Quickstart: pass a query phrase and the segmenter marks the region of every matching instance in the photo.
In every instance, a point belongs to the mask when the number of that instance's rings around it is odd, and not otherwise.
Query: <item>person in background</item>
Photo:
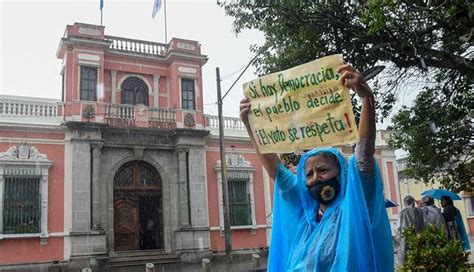
[[[443,228],[446,230],[446,224],[442,213],[440,209],[434,205],[434,201],[433,197],[429,196],[423,196],[422,199],[423,206],[422,209],[424,216],[424,222],[426,227],[428,224],[432,224],[438,227]]]
[[[275,153],[260,154],[248,118],[251,106],[249,98],[242,99],[240,106],[240,116],[255,147],[258,155],[270,177],[275,179],[272,234],[268,265],[268,271],[393,271],[393,247],[389,222],[384,204],[383,185],[378,167],[374,159],[375,135],[375,118],[374,97],[372,91],[359,71],[348,65],[343,65],[338,68],[342,85],[354,90],[362,101],[361,116],[358,129],[360,138],[356,148],[355,155],[350,158],[348,164],[342,153],[334,148],[314,149],[304,154],[299,161],[296,175],[286,168]]]
[[[404,198],[405,208],[400,212],[398,220],[398,235],[400,243],[399,245],[398,254],[399,265],[403,265],[405,261],[405,254],[406,248],[405,239],[402,234],[404,229],[408,227],[414,226],[416,234],[417,233],[421,232],[425,225],[424,220],[423,211],[419,208],[415,207],[415,200],[413,196],[409,195]]]
[[[460,211],[454,205],[452,199],[448,196],[441,196],[441,206],[444,208],[442,213],[446,223],[448,235],[448,239],[457,239],[461,241],[464,250],[470,250],[470,245],[469,238],[466,232],[462,217]]]

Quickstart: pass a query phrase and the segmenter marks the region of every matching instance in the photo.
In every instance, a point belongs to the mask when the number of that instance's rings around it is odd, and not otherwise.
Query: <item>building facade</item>
[[[178,267],[181,263],[198,262],[201,258],[221,255],[225,248],[222,194],[222,183],[217,116],[204,115],[201,67],[208,61],[197,41],[173,38],[168,44],[164,44],[105,35],[103,26],[76,23],[67,27],[57,50],[57,58],[62,60],[62,100],[0,95],[0,269],[62,266],[77,269],[86,267],[108,270],[151,262]],[[233,251],[244,254],[265,251],[269,246],[272,214],[273,182],[264,170],[240,120],[231,117],[224,118],[226,155]],[[387,147],[384,131],[378,131],[376,157],[381,167],[386,197],[400,202],[394,152]],[[352,153],[352,146],[340,146],[341,151],[348,156]],[[398,208],[388,209],[392,222],[397,217]]]
[[[405,172],[408,157],[404,156],[397,159],[397,168],[399,180],[398,183],[400,194],[400,199],[402,199],[408,195],[412,195],[417,201],[421,201],[422,196],[421,193],[427,190],[433,189],[440,188],[440,183],[428,184],[428,185],[409,177],[405,175],[404,170]],[[474,234],[474,195],[471,193],[463,191],[459,195],[462,199],[462,201],[453,201],[455,207],[459,209],[463,218],[466,231],[469,235]],[[442,207],[439,202],[435,200],[435,205],[440,208]],[[402,201],[400,205],[403,205]]]

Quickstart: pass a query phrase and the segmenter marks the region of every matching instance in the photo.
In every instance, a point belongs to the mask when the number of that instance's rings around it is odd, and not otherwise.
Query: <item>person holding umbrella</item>
[[[444,208],[442,213],[445,221],[446,222],[448,238],[451,239],[457,239],[461,241],[464,250],[470,250],[470,244],[469,239],[466,232],[460,211],[453,205],[453,201],[450,196],[445,195],[441,197],[441,206]]]

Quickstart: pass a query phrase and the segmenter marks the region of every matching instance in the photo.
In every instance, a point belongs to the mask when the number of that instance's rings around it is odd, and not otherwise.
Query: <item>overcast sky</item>
[[[0,0],[0,41],[0,94],[55,98],[61,99],[61,78],[59,74],[62,63],[54,56],[67,24],[71,25],[75,22],[94,24],[100,24],[99,0],[87,0],[79,1],[63,0],[59,1],[21,0]],[[203,68],[204,112],[217,115],[215,67],[219,67],[222,79],[245,66],[254,57],[250,54],[249,47],[252,43],[263,44],[263,35],[256,31],[247,31],[237,36],[232,30],[232,18],[225,16],[223,9],[216,5],[216,0],[166,0],[168,39],[176,37],[200,41],[202,54],[208,55],[209,60]],[[151,16],[153,0],[104,0],[103,21],[106,35],[111,35],[159,42],[164,43],[164,11],[162,7],[154,20]],[[254,68],[250,67],[224,100],[224,116],[238,116],[238,103],[242,96],[242,84],[255,78]],[[235,74],[222,81],[222,93],[226,92],[239,74]]]

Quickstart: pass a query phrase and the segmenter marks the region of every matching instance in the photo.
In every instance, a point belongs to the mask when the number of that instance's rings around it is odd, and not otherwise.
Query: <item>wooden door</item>
[[[135,250],[139,249],[139,216],[137,202],[132,199],[127,199],[123,198],[116,201],[114,205],[114,217],[115,222],[114,226],[115,236],[115,251],[124,251]]]
[[[142,161],[132,161],[122,165],[114,178],[114,247],[115,251],[124,251],[154,249],[163,249],[162,199],[161,186],[161,178],[152,165]]]

